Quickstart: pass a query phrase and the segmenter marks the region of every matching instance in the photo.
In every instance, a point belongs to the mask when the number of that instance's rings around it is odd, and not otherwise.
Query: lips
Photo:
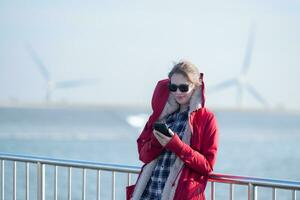
[[[185,96],[176,96],[176,98],[180,100],[185,98],[183,97]]]

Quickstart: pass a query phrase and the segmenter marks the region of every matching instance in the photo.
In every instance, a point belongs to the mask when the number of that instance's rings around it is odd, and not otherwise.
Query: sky
[[[166,78],[173,64],[181,59],[187,59],[194,63],[204,75],[207,91],[218,83],[238,76],[242,68],[250,27],[255,25],[255,37],[251,60],[246,79],[263,97],[272,109],[284,108],[290,110],[300,110],[299,78],[300,70],[300,2],[295,0],[238,1],[234,0],[224,1],[160,1],[156,0],[148,1],[115,1],[60,1],[0,1],[0,103],[14,102],[39,104],[45,102],[47,83],[40,72],[27,47],[31,46],[49,72],[52,81],[87,79],[98,79],[93,84],[69,89],[57,89],[52,92],[51,101],[57,103],[61,102],[93,104],[117,104],[149,106],[153,90],[158,80]],[[237,94],[236,88],[232,87],[221,91],[207,94],[207,106],[212,107],[233,108],[237,106],[236,98]],[[261,104],[245,91],[241,105],[246,108],[262,108]]]

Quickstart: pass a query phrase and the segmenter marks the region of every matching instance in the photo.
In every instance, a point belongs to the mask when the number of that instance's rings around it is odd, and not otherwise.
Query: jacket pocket
[[[131,186],[127,186],[126,189],[126,200],[130,200],[132,197],[135,187],[135,185],[129,185]]]

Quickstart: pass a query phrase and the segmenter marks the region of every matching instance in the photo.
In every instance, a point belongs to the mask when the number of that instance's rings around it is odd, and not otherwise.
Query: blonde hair
[[[200,76],[199,72],[196,66],[192,63],[188,61],[184,60],[182,61],[177,62],[179,63],[175,63],[172,69],[169,73],[168,75],[169,79],[175,74],[180,74],[184,76],[188,81],[197,86],[201,85]]]

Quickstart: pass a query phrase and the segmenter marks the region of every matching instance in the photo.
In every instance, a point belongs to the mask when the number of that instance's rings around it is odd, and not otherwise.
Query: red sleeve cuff
[[[183,147],[183,143],[177,134],[175,133],[171,140],[167,144],[165,147],[167,149],[173,152],[177,155],[180,155],[181,152]]]

